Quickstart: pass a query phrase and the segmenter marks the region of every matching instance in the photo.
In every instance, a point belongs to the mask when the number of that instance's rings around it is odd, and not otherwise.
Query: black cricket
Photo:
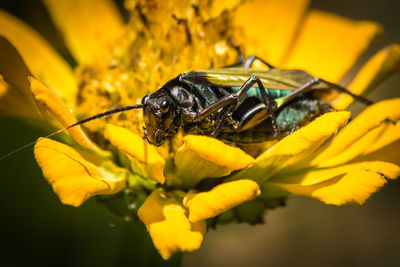
[[[239,143],[254,143],[272,140],[280,139],[307,124],[317,117],[334,109],[328,103],[321,100],[320,93],[332,90],[348,94],[364,104],[369,105],[373,102],[361,96],[356,95],[341,86],[313,76],[301,70],[284,70],[276,68],[256,56],[249,57],[245,62],[240,55],[240,62],[229,67],[217,69],[199,70],[181,74],[168,82],[154,93],[144,96],[141,104],[113,109],[82,120],[45,137],[50,137],[68,129],[95,119],[121,112],[134,109],[143,109],[144,124],[143,131],[143,138],[153,145],[159,146],[172,137],[182,128],[186,133],[214,137],[228,142]],[[256,59],[266,65],[268,69],[260,70],[250,68]],[[35,141],[5,155],[0,160],[5,158],[16,152],[36,143]]]
[[[354,94],[340,86],[312,76],[302,70],[281,70],[274,67],[258,57],[252,56],[246,62],[242,61],[232,67],[217,69],[195,71],[181,74],[168,82],[155,92],[144,97],[141,104],[114,109],[80,121],[66,128],[67,129],[97,118],[128,110],[142,108],[145,126],[143,130],[144,138],[151,144],[159,146],[172,137],[182,128],[187,133],[208,136],[235,143],[254,143],[276,139],[280,139],[325,113],[333,110],[331,106],[318,98],[318,92],[330,90],[335,90],[349,94],[357,100],[368,105],[373,103],[367,99]],[[265,70],[250,69],[255,60],[259,60],[270,68]],[[243,67],[235,67],[239,63]]]

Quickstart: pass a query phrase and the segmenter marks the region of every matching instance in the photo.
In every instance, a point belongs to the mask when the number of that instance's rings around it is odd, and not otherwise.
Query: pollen
[[[81,118],[92,116],[110,109],[140,103],[142,97],[149,93],[154,92],[169,80],[181,73],[196,69],[226,66],[237,62],[239,57],[234,44],[227,41],[234,39],[231,35],[232,27],[229,18],[229,11],[235,7],[212,7],[223,14],[210,18],[207,6],[198,7],[186,1],[180,8],[159,2],[140,1],[134,2],[126,1],[125,5],[135,19],[127,25],[123,35],[114,42],[104,54],[104,58],[97,59],[95,64],[79,66],[76,71],[78,82],[77,110]],[[138,134],[142,132],[142,123],[140,111],[130,111],[125,113],[113,115],[102,120],[96,120],[85,124],[86,128],[93,133],[104,131],[105,125],[109,123],[126,128]]]

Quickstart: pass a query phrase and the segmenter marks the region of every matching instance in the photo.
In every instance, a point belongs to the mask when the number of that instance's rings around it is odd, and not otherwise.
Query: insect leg
[[[219,131],[233,111],[236,109],[240,99],[245,96],[248,90],[256,83],[257,83],[265,104],[267,108],[268,113],[271,120],[274,133],[279,141],[280,138],[279,128],[277,124],[275,115],[274,113],[277,108],[276,103],[267,92],[260,79],[255,76],[251,76],[240,88],[237,93],[227,96],[211,105],[207,108],[203,110],[199,116],[202,119],[211,114],[215,112],[221,108],[226,108],[223,112],[223,114],[219,120],[217,125],[213,132],[212,131],[212,136],[216,136]],[[201,119],[195,120],[197,121]]]
[[[219,120],[217,125],[213,131],[210,135],[212,137],[213,137],[217,136],[220,130],[228,118],[229,117],[231,116],[233,111],[235,110],[236,105],[237,104],[233,103],[226,109]]]
[[[276,68],[264,60],[258,57],[253,55],[254,56],[249,56],[246,60],[244,64],[243,63],[244,68],[251,68],[255,60],[259,60],[261,62],[269,68],[271,68],[269,69]]]
[[[313,79],[301,86],[288,95],[282,98],[283,100],[278,102],[278,108],[282,106],[284,104],[290,101],[295,98],[299,95],[308,91],[314,88],[314,86],[320,83],[322,81],[318,78],[313,78]]]
[[[264,87],[261,81],[258,77],[254,76],[250,77],[256,80],[258,87],[264,99],[264,104],[266,105],[269,116],[271,120],[272,128],[273,128],[274,134],[279,141],[281,138],[278,124],[277,123],[275,113],[274,113],[277,108],[277,104],[267,92]]]
[[[201,111],[197,116],[193,118],[191,122],[196,122],[200,121],[210,115],[216,112],[222,108],[224,108],[227,106],[237,102],[237,98],[236,94],[233,94],[226,96],[214,103],[209,106]]]
[[[373,104],[373,102],[366,98],[355,94],[351,92],[347,89],[337,84],[329,82],[323,79],[319,78],[313,78],[313,79],[305,84],[294,91],[289,95],[285,97],[284,96],[284,101],[280,102],[278,106],[279,107],[288,102],[296,97],[300,94],[308,91],[313,89],[317,84],[323,83],[330,87],[334,88],[340,92],[345,93],[351,96],[355,99],[367,105],[369,105]]]
[[[323,83],[324,83],[329,86],[334,88],[340,92],[347,94],[354,98],[356,100],[367,105],[370,105],[374,103],[374,102],[364,97],[353,93],[347,89],[337,84],[329,82],[325,80],[321,79],[318,80]]]
[[[244,96],[249,89],[257,82],[255,79],[257,77],[253,76],[246,81],[236,93],[228,95],[222,98],[201,111],[197,116],[192,119],[192,122],[197,122],[216,112],[222,108],[226,108],[225,107],[230,105],[235,102],[235,107],[240,99]]]

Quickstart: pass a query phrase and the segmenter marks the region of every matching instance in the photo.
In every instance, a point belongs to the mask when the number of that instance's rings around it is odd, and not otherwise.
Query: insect
[[[235,67],[194,71],[182,74],[171,80],[154,93],[146,96],[142,100],[143,115],[145,124],[144,131],[144,137],[153,145],[160,146],[169,138],[175,135],[181,127],[187,133],[205,135],[237,143],[252,143],[281,138],[289,134],[322,114],[333,110],[329,104],[321,100],[314,94],[317,91],[334,89],[348,94],[368,105],[373,103],[367,99],[356,95],[338,85],[312,76],[302,70],[284,70],[275,68],[260,58],[252,56],[240,67]],[[250,69],[255,60],[259,60],[267,66],[269,70],[260,70]]]
[[[333,90],[349,94],[357,100],[368,105],[373,104],[370,100],[352,93],[339,85],[314,77],[303,70],[285,70],[276,68],[259,58],[251,55],[245,62],[238,63],[243,67],[234,66],[217,69],[199,70],[181,74],[168,82],[154,93],[144,96],[141,104],[123,107],[107,111],[85,119],[51,134],[45,137],[50,137],[68,129],[95,119],[121,112],[134,109],[142,109],[144,121],[143,136],[149,143],[158,146],[162,145],[165,141],[177,134],[178,130],[182,128],[186,133],[210,136],[230,142],[241,143],[253,143],[282,138],[308,123],[322,114],[333,110],[331,106],[318,97],[318,92]],[[250,68],[256,59],[270,68],[263,70],[258,70]],[[35,143],[33,142],[2,157],[1,159]]]

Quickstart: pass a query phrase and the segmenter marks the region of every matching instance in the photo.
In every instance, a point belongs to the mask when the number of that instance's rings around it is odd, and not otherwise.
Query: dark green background
[[[286,208],[273,211],[267,216],[267,224],[254,227],[239,225],[219,227],[217,231],[210,230],[200,251],[184,255],[184,266],[325,266],[400,266],[400,181],[389,182],[386,187],[371,198],[364,207],[347,206],[343,207],[328,206],[311,199],[294,197],[289,200]],[[153,266],[163,263],[153,248],[150,239],[143,226],[125,222],[109,214],[107,210],[91,199],[80,208],[74,208],[62,205],[42,176],[41,171],[34,161],[31,147],[0,162],[1,179],[0,192],[1,219],[0,224],[0,266]],[[397,1],[362,1],[348,0],[324,1],[313,1],[312,6],[356,19],[366,19],[378,21],[385,26],[385,35],[368,50],[366,58],[387,44],[400,41],[400,24]],[[71,62],[71,57],[66,50],[60,35],[56,34],[43,7],[39,1],[2,1],[0,7],[21,17],[49,39],[62,54]],[[47,133],[35,130],[18,120],[0,119],[0,156]],[[396,77],[383,84],[369,97],[376,100],[400,95],[400,78]]]

